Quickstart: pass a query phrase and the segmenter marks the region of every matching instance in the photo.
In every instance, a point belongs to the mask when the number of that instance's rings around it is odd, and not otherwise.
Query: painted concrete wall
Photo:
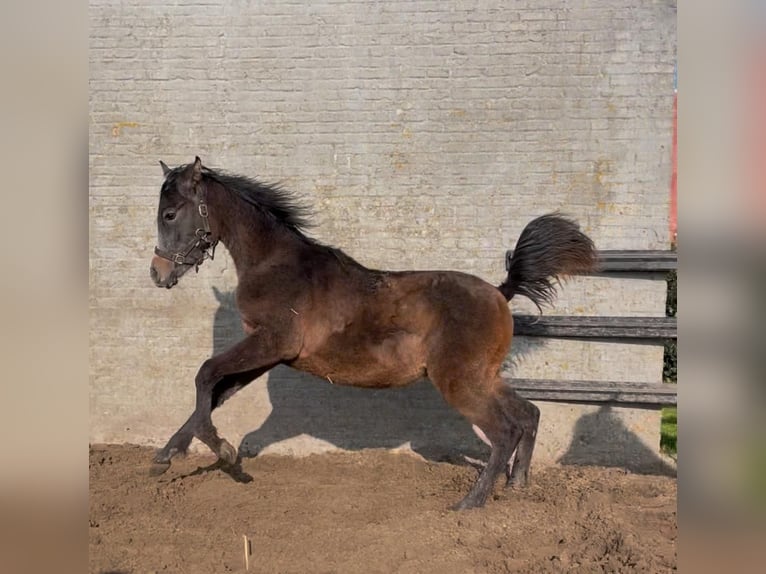
[[[529,219],[556,208],[576,217],[601,249],[667,249],[675,45],[675,2],[595,1],[321,1],[303,2],[192,1],[177,5],[151,0],[115,2],[90,2],[90,178],[91,440],[161,445],[186,418],[193,406],[193,378],[201,361],[241,336],[230,296],[236,278],[226,250],[170,291],[155,289],[147,272],[156,238],[155,217],[161,177],[159,158],[174,166],[200,155],[206,165],[282,183],[315,206],[316,238],[342,248],[365,265],[393,269],[453,269],[472,273],[498,284],[505,276],[503,257]],[[228,439],[282,452],[302,453],[331,448],[411,445],[435,452],[457,443],[474,445],[465,425],[426,383],[399,392],[347,390],[281,369],[249,386],[215,414],[215,422]],[[518,376],[660,381],[662,346],[552,341],[542,346],[519,340],[514,361]],[[587,278],[568,282],[554,312],[587,314],[664,315],[664,284],[661,280]],[[573,436],[571,424],[553,443],[538,447],[544,460],[563,457]],[[651,448],[659,429],[638,438]],[[516,309],[533,309],[521,299]]]

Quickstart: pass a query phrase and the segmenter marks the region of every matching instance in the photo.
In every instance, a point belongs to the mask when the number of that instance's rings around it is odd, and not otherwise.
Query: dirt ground
[[[263,456],[243,461],[242,474],[232,476],[213,466],[214,456],[192,455],[174,462],[170,470],[156,478],[148,475],[153,450],[127,445],[93,445],[90,450],[89,564],[91,573],[206,572],[245,572],[243,534],[251,540],[250,573],[450,573],[644,572],[653,574],[676,571],[676,480],[668,477],[633,475],[620,470],[591,467],[553,467],[533,469],[532,484],[525,490],[505,490],[501,481],[485,508],[458,513],[446,509],[465,494],[477,473],[471,466],[429,462],[410,455],[378,450],[299,457]]]

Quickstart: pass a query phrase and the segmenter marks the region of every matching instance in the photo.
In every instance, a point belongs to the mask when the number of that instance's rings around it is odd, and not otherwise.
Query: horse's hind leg
[[[529,469],[536,439],[540,413],[539,408],[529,401],[520,397],[511,388],[505,388],[502,393],[508,415],[518,422],[522,428],[522,435],[515,452],[515,456],[510,459],[506,467],[507,486],[527,486],[529,477]],[[492,448],[491,442],[481,428],[474,424],[473,429],[478,438]]]
[[[502,393],[502,383],[495,377],[488,377],[473,384],[471,374],[464,369],[459,369],[445,365],[443,369],[431,368],[430,378],[442,393],[447,402],[459,412],[471,423],[482,431],[491,447],[490,459],[469,492],[453,509],[459,510],[483,506],[493,489],[497,478],[505,469],[523,434],[523,430],[516,420],[509,416],[507,405]]]
[[[483,506],[492,491],[498,476],[506,469],[510,458],[517,446],[522,435],[522,430],[519,424],[506,414],[502,401],[497,396],[489,395],[480,399],[484,404],[480,406],[476,405],[476,397],[467,400],[452,396],[452,404],[471,422],[483,431],[491,445],[491,452],[489,460],[468,494],[457,504],[452,508],[459,510]]]
[[[507,481],[506,486],[518,485],[523,486],[528,485],[529,470],[536,440],[540,414],[539,408],[531,402],[521,397],[512,389],[504,386],[502,393],[502,398],[508,415],[517,421],[522,430],[522,435],[519,441],[512,467],[506,469]]]

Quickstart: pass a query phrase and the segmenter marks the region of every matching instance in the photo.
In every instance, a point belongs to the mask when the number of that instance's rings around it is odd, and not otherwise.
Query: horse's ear
[[[162,168],[163,172],[163,176],[165,176],[166,177],[171,170],[161,159],[159,162]]]
[[[188,199],[193,200],[196,198],[198,193],[197,184],[201,182],[202,176],[202,166],[200,158],[197,155],[194,162],[186,165],[183,170],[182,178],[178,186],[178,190],[180,194]]]

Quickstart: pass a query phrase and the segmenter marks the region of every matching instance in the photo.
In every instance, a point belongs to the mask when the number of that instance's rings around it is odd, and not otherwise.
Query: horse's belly
[[[385,370],[376,372],[370,371],[364,372],[360,372],[352,370],[331,370],[323,377],[333,384],[369,388],[383,388],[400,387],[408,385],[423,376],[417,372],[403,373],[395,373]]]
[[[292,366],[326,379],[334,384],[373,388],[382,388],[404,386],[411,383],[425,375],[425,363],[423,354],[420,350],[419,340],[410,336],[398,336],[384,341],[380,344],[372,346],[359,344],[345,345],[334,345],[310,354],[302,355]]]

